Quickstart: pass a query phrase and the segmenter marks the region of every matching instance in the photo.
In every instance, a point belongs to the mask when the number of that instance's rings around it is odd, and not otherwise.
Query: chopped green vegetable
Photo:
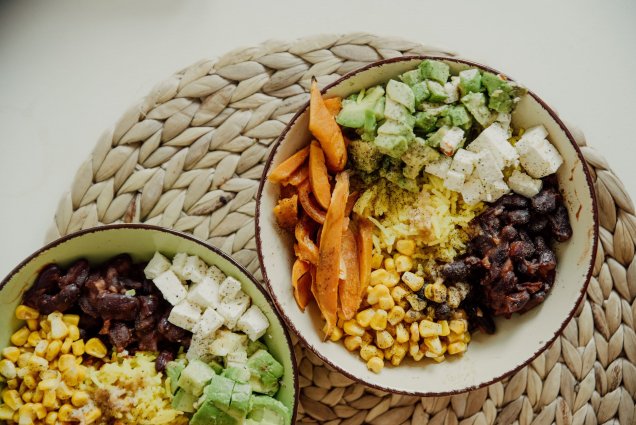
[[[282,365],[265,350],[259,350],[248,358],[247,365],[251,373],[250,383],[253,391],[269,395],[273,395],[278,391],[279,383],[279,379],[283,376],[284,370]]]
[[[407,71],[400,76],[400,78],[403,82],[412,87],[413,86],[418,83],[422,81],[422,77],[421,73],[419,69],[408,71]]]
[[[469,69],[459,72],[460,81],[459,88],[462,96],[467,94],[471,92],[481,92],[481,84],[482,80],[480,71],[477,69]]]
[[[381,153],[389,156],[393,158],[399,158],[405,153],[408,148],[409,142],[409,137],[402,135],[396,135],[378,134],[374,141],[376,146]]]
[[[450,69],[448,65],[444,63],[439,61],[429,60],[424,60],[419,66],[420,73],[423,79],[429,79],[437,81],[439,83],[444,84],[448,79],[450,75]]]
[[[421,104],[424,101],[430,96],[430,92],[427,85],[426,81],[422,81],[410,86],[414,94],[416,106]]]
[[[482,127],[487,127],[495,118],[486,105],[486,96],[482,93],[470,93],[461,98],[462,103],[475,119]]]
[[[356,128],[360,128],[368,126],[368,121],[370,116],[376,117],[376,105],[384,94],[384,89],[380,86],[375,86],[363,93],[361,92],[357,97],[345,99],[342,103],[342,108],[335,120],[344,127]],[[371,114],[368,113],[370,110]]]
[[[432,102],[442,103],[447,100],[448,94],[444,88],[441,84],[435,81],[431,80],[427,80],[427,86],[430,92],[428,100]]]

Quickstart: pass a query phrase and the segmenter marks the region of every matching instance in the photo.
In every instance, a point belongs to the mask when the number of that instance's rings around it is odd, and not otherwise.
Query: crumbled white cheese
[[[530,176],[534,178],[541,178],[556,172],[563,162],[563,159],[557,150],[547,139],[528,138],[524,140],[519,140],[515,146],[519,154],[521,165]]]
[[[244,292],[240,291],[234,299],[223,299],[216,310],[225,320],[225,324],[229,329],[233,329],[236,325],[237,322],[244,312],[248,309],[250,302],[250,298]]]
[[[440,158],[426,165],[425,166],[425,172],[438,177],[444,179],[450,167],[452,162],[451,158],[445,156],[441,156]]]
[[[192,331],[201,318],[202,313],[200,308],[187,300],[184,300],[172,308],[168,318],[168,321],[176,326],[187,330]]]
[[[465,175],[461,173],[455,171],[449,170],[444,181],[444,186],[449,189],[455,191],[460,192],[464,184],[465,179]]]
[[[213,309],[211,308],[207,308],[201,317],[199,322],[194,326],[193,333],[198,335],[202,337],[211,337],[219,329],[223,326],[224,322],[224,318]]]
[[[144,269],[144,274],[147,279],[154,279],[162,273],[170,269],[171,264],[169,260],[159,252],[155,252],[154,256],[148,263]]]
[[[257,305],[252,305],[241,317],[237,322],[236,329],[240,330],[247,334],[250,339],[254,341],[264,335],[269,325],[268,319]]]
[[[493,155],[497,166],[500,170],[507,166],[512,166],[517,165],[519,159],[519,155],[513,146],[508,142],[508,132],[498,123],[494,123],[485,129],[480,134],[467,148],[470,151],[477,153],[488,151]]]
[[[440,144],[440,149],[443,153],[449,157],[453,155],[458,148],[462,143],[464,139],[464,130],[458,127],[452,127],[447,130],[442,137]]]
[[[180,280],[185,281],[186,279],[184,273],[184,268],[188,259],[188,255],[184,253],[177,253],[172,260],[171,270],[173,271]]]
[[[187,297],[188,300],[204,308],[216,308],[220,301],[219,288],[219,284],[209,277],[205,277],[201,282],[192,285],[189,289]]]
[[[185,279],[197,283],[202,281],[207,271],[207,267],[206,263],[197,256],[189,256],[187,259],[183,268],[183,275]]]
[[[490,150],[485,149],[479,152],[476,161],[476,171],[479,177],[482,181],[484,185],[491,184],[503,179],[503,174],[497,164],[494,156]]]
[[[219,293],[221,300],[228,299],[230,300],[235,298],[241,290],[241,283],[233,277],[229,276],[220,284]]]
[[[470,205],[474,205],[483,200],[484,200],[486,191],[485,187],[480,178],[475,171],[465,182],[461,192],[464,202]]]
[[[451,164],[450,171],[454,171],[466,175],[464,176],[469,176],[472,174],[477,157],[477,154],[474,153],[465,149],[459,149],[454,156]]]
[[[502,180],[499,180],[488,184],[485,186],[486,194],[484,200],[488,202],[493,202],[497,200],[502,196],[510,192],[510,189],[506,183]]]
[[[519,171],[515,170],[511,175],[508,180],[508,184],[511,190],[520,195],[530,198],[534,196],[539,193],[542,187],[542,181],[539,179],[534,179],[527,174]]]
[[[167,270],[155,278],[153,282],[157,287],[168,302],[174,306],[186,298],[187,294],[187,290],[175,273],[171,270]]]

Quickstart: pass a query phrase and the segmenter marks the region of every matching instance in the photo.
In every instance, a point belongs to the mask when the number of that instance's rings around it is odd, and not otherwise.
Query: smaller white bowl
[[[302,313],[294,300],[290,276],[294,259],[292,235],[279,229],[272,212],[279,196],[279,187],[265,179],[271,169],[310,142],[307,104],[296,114],[275,144],[265,167],[258,194],[256,220],[257,245],[262,272],[273,299],[288,325],[318,357],[351,378],[382,390],[422,396],[435,396],[459,393],[488,385],[514,373],[532,361],[554,341],[573,316],[579,303],[583,299],[593,268],[598,238],[598,223],[596,202],[589,173],[582,155],[571,134],[552,109],[530,90],[517,106],[512,119],[515,128],[525,128],[542,123],[549,132],[549,138],[565,159],[557,175],[573,228],[573,239],[556,247],[558,262],[556,279],[550,294],[542,304],[522,315],[515,315],[509,320],[496,318],[497,331],[494,335],[474,334],[465,354],[439,364],[419,363],[410,360],[397,367],[387,366],[378,374],[371,372],[357,354],[348,352],[342,343],[322,342],[323,319],[314,302]],[[386,82],[404,72],[415,68],[424,58],[445,61],[455,73],[471,66],[499,74],[497,70],[465,60],[434,57],[402,57],[374,63],[349,74],[323,89],[324,97],[345,97],[362,89]]]

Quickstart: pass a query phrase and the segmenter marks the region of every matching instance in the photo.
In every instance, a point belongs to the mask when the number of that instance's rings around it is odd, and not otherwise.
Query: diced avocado
[[[417,183],[415,179],[405,177],[403,173],[397,170],[387,170],[383,169],[380,171],[380,175],[389,181],[393,183],[399,187],[410,192],[416,193],[420,191]]]
[[[482,93],[470,93],[461,98],[462,103],[475,119],[482,127],[487,127],[495,118],[486,105],[486,96]]]
[[[279,387],[278,381],[283,376],[284,370],[283,366],[268,352],[264,350],[259,350],[249,357],[247,365],[251,373],[250,383],[254,391],[270,395],[274,395]]]
[[[177,391],[179,378],[185,366],[184,362],[180,361],[169,361],[166,366],[166,375],[170,380],[170,385],[171,393],[173,394]]]
[[[252,407],[247,416],[247,421],[253,420],[254,423],[272,425],[286,425],[290,424],[291,420],[289,409],[281,402],[271,397],[255,395],[252,398]]]
[[[267,350],[267,346],[259,340],[253,341],[250,340],[248,343],[247,350],[246,352],[248,357],[260,349],[262,349]]]
[[[437,119],[436,115],[428,111],[424,111],[416,113],[415,118],[415,127],[420,129],[427,133],[434,130]]]
[[[246,383],[236,383],[233,388],[230,405],[230,408],[233,413],[235,412],[242,417],[245,417],[252,407],[251,403],[251,399],[252,391],[250,385]]]
[[[408,71],[399,76],[401,77],[400,78],[403,82],[412,87],[416,84],[422,81],[422,78],[421,73],[419,69],[415,69],[415,70]]]
[[[414,94],[415,100],[415,104],[418,105],[428,98],[430,96],[430,92],[427,85],[426,81],[421,81],[421,82],[414,84],[411,88]]]
[[[391,99],[400,104],[406,107],[409,111],[413,112],[415,108],[415,99],[414,94],[410,87],[406,84],[395,80],[390,80],[387,85],[386,92],[387,98]]]
[[[220,408],[225,410],[229,409],[231,401],[232,392],[235,385],[235,382],[228,378],[218,375],[214,375],[205,388],[199,402],[210,402]]]
[[[376,120],[376,122],[383,120],[385,117],[384,113],[385,107],[385,97],[381,97],[376,103],[374,109],[373,109],[375,114]]]
[[[406,107],[390,98],[386,98],[385,105],[384,113],[385,119],[389,119],[403,123],[408,125],[412,119],[412,115]],[[410,126],[412,127],[412,123]]]
[[[222,365],[218,362],[215,360],[211,360],[206,363],[213,369],[213,370],[216,374],[220,374],[222,373],[224,369]]]
[[[439,147],[441,142],[448,131],[449,131],[450,127],[446,126],[442,126],[444,127],[439,128],[436,132],[430,135],[426,141],[427,145],[437,148]]]
[[[446,126],[452,126],[452,121],[450,117],[447,113],[445,113],[439,117],[435,124],[437,128],[440,128]]]
[[[381,153],[389,156],[395,158],[399,158],[405,153],[408,148],[409,143],[410,139],[406,136],[402,135],[392,135],[380,134],[375,138],[374,143],[378,149]]]
[[[212,368],[202,361],[194,359],[190,361],[186,367],[182,371],[178,381],[178,386],[195,395],[196,396],[200,396],[203,392],[203,390],[207,383],[215,376],[216,376]]]
[[[414,137],[412,127],[408,126],[407,124],[392,120],[386,120],[377,130],[377,134],[394,135],[403,135],[409,137]]]
[[[460,81],[459,88],[462,96],[467,94],[471,92],[481,92],[481,80],[482,80],[480,71],[477,69],[469,69],[459,72]]]
[[[377,170],[380,166],[382,155],[375,143],[358,140],[354,140],[349,143],[348,149],[349,157],[355,169],[361,170],[366,173],[371,173]]]
[[[458,105],[448,109],[448,116],[450,117],[452,125],[468,130],[472,124],[472,119],[465,107],[461,105]]]
[[[174,396],[171,404],[174,409],[187,413],[191,413],[195,411],[194,404],[199,398],[186,391],[180,387]]]
[[[503,113],[507,113],[512,112],[513,100],[509,94],[500,89],[496,89],[490,96],[488,106],[492,110]]]
[[[501,90],[507,93],[511,93],[512,87],[508,81],[504,79],[499,76],[489,72],[484,72],[482,78],[482,82],[484,86],[487,90],[489,95],[492,95],[493,92],[497,90]]]
[[[238,383],[245,383],[249,382],[251,374],[249,368],[245,365],[241,366],[235,366],[229,367],[222,372],[222,376],[232,380]]]
[[[448,79],[450,75],[450,69],[448,65],[444,63],[439,61],[429,60],[425,60],[419,64],[419,68],[421,75],[423,79],[429,79],[437,81],[439,83],[444,84]]]
[[[375,107],[377,102],[384,96],[384,89],[380,86],[375,86],[365,91],[361,92],[354,98],[347,98],[342,103],[342,108],[336,118],[337,123],[345,127],[356,128],[364,127],[367,121],[369,116],[366,112],[372,110],[374,117],[376,113]]]
[[[232,416],[215,406],[212,402],[206,401],[199,408],[189,421],[189,425],[239,425],[242,421]]]
[[[428,99],[431,102],[443,103],[447,99],[448,95],[447,91],[445,90],[444,86],[437,82],[432,80],[427,80],[427,86],[430,92]]]

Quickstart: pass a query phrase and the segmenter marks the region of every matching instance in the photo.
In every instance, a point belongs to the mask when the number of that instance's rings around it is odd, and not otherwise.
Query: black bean
[[[447,303],[441,303],[435,307],[435,316],[436,320],[448,320],[451,316],[451,310]]]
[[[510,223],[514,225],[519,225],[528,223],[530,219],[530,212],[525,209],[520,209],[518,210],[512,210],[507,213],[507,218]]]
[[[552,235],[557,241],[562,242],[566,241],[570,239],[572,235],[572,230],[569,219],[568,212],[564,205],[562,204],[557,207],[555,212],[549,216],[550,226]]]
[[[556,207],[558,198],[560,196],[557,191],[551,188],[543,190],[536,195],[531,199],[532,208],[537,212],[543,214],[548,214],[552,212]]]

